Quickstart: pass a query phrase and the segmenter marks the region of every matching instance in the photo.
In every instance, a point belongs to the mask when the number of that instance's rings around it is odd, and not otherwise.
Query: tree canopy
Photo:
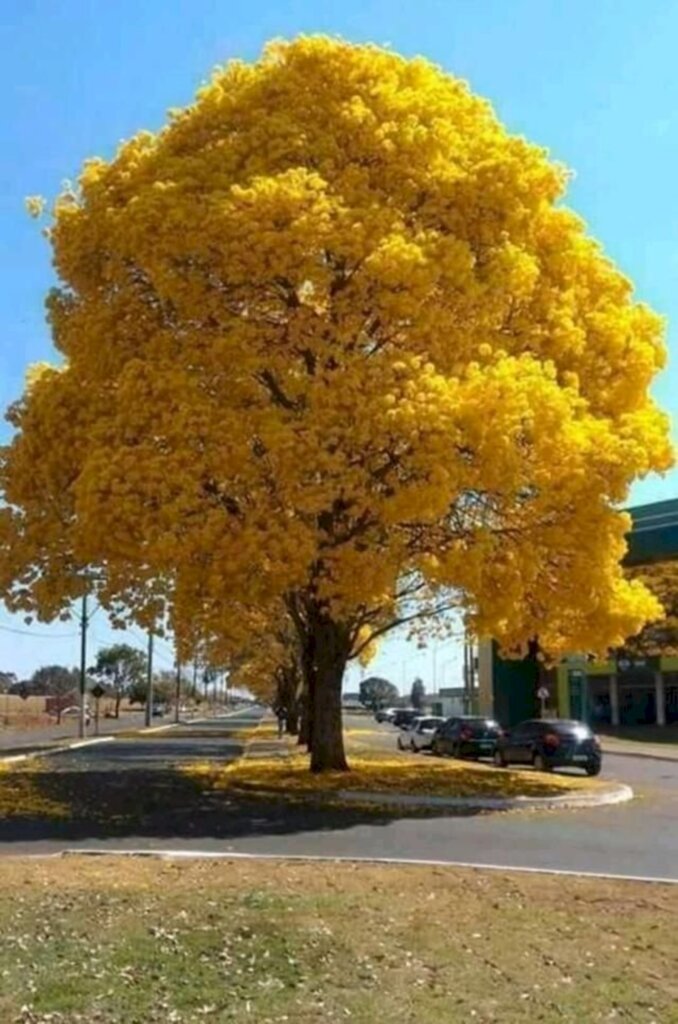
[[[346,658],[397,623],[429,618],[456,601],[472,634],[494,636],[506,650],[521,650],[536,635],[546,651],[605,650],[657,615],[658,603],[640,582],[626,580],[619,567],[629,520],[618,511],[634,478],[671,464],[667,424],[648,388],[665,359],[661,320],[633,297],[632,287],[562,202],[568,174],[540,148],[506,131],[489,105],[461,82],[421,59],[409,60],[378,48],[313,37],[268,46],[259,62],[220,68],[188,108],[171,112],[165,128],[126,141],[110,161],[94,158],[55,203],[49,233],[60,282],[47,303],[60,367],[37,367],[10,415],[16,434],[1,459],[0,588],[11,606],[54,616],[87,585],[83,574],[95,571],[100,601],[149,623],[166,611],[185,659],[203,634],[218,634],[229,620],[231,594],[250,607],[281,602],[296,632],[314,716],[313,767],[343,767],[339,700]]]
[[[367,706],[375,710],[393,703],[399,698],[399,692],[396,686],[388,680],[376,676],[372,676],[361,681],[359,690],[360,694],[360,701]]]
[[[678,562],[673,561],[639,567],[630,573],[632,577],[640,580],[660,600],[663,610],[662,615],[656,619],[647,623],[640,633],[628,639],[624,645],[624,650],[639,656],[678,655]]]
[[[115,699],[115,716],[118,717],[120,705],[123,696],[128,695],[139,687],[145,685],[146,669],[146,657],[141,651],[125,643],[120,643],[98,650],[95,665],[90,669],[90,673],[99,680],[106,683],[112,688]]]
[[[423,707],[425,696],[425,687],[423,682],[420,678],[416,678],[413,682],[411,689],[410,700],[411,706],[416,709],[421,710]]]

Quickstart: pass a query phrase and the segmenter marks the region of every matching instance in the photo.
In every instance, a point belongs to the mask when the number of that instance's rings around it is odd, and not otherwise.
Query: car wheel
[[[586,767],[586,774],[589,776],[595,776],[599,775],[602,768],[602,762],[590,762]]]
[[[457,743],[453,745],[452,756],[455,758],[461,759],[462,757],[461,746]]]
[[[397,741],[397,746],[398,750],[403,750],[401,738],[402,737],[398,736]]]
[[[431,751],[432,755],[437,757],[441,757],[442,755],[441,751],[437,742],[434,740],[431,746]]]
[[[533,765],[535,769],[540,772],[547,772],[551,771],[551,768],[542,754],[535,753],[533,757]]]
[[[493,756],[493,761],[495,766],[501,768],[507,767],[507,762],[500,750],[496,749]]]
[[[416,753],[418,752],[418,748],[416,746],[413,739],[410,742],[410,749],[412,753]]]

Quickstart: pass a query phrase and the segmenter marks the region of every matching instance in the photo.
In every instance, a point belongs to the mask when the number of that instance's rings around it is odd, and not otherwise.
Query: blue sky
[[[544,145],[576,172],[568,200],[636,285],[639,296],[667,317],[669,344],[678,351],[678,207],[675,184],[678,161],[678,76],[675,72],[678,4],[667,0],[400,0],[250,0],[245,5],[221,0],[5,0],[0,6],[0,93],[4,98],[0,137],[0,403],[3,407],[20,393],[26,364],[51,357],[51,346],[43,315],[43,297],[52,280],[49,251],[37,225],[24,214],[23,201],[27,194],[55,195],[63,179],[75,176],[84,157],[111,154],[120,140],[142,128],[158,128],[167,108],[187,103],[213,66],[235,56],[252,60],[270,37],[319,32],[386,44],[408,55],[421,53],[469,82],[474,90],[490,99],[508,128]],[[36,628],[31,636],[6,631],[26,628],[0,610],[0,667],[25,674],[47,660],[77,661],[77,640],[68,626]],[[418,673],[431,683],[433,651],[417,652],[402,641],[391,641],[371,668],[404,685]],[[678,472],[667,477],[640,482],[632,492],[636,502],[678,495]],[[459,647],[449,643],[435,655],[438,683],[456,684],[459,674]],[[676,416],[678,399],[674,366],[656,383],[656,396]],[[103,619],[93,629],[93,646],[109,641],[110,634]]]

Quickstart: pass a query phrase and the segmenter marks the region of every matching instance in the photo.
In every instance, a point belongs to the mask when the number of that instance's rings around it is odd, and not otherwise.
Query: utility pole
[[[465,632],[463,644],[463,657],[464,661],[463,668],[464,700],[464,710],[465,714],[469,714],[471,710],[471,695],[470,682],[471,666],[469,656],[469,647],[467,635]]]
[[[148,635],[147,677],[147,688],[145,712],[145,723],[146,727],[151,726],[153,705],[153,633],[151,629]]]
[[[176,682],[175,705],[175,723],[179,724],[179,711],[181,696],[181,664],[179,659],[177,656],[176,667]]]
[[[82,595],[81,618],[81,651],[80,674],[80,702],[79,725],[78,733],[80,738],[86,737],[86,722],[87,718],[86,707],[86,672],[87,650],[87,631],[88,623],[87,600],[87,591]]]

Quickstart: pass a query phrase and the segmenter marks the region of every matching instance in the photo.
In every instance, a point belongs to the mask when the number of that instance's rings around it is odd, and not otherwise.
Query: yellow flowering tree
[[[627,571],[630,577],[639,580],[656,596],[662,607],[661,617],[647,623],[640,633],[628,639],[624,645],[624,651],[635,656],[643,656],[678,655],[678,560],[639,567]]]
[[[112,160],[88,160],[77,183],[55,202],[50,235],[60,285],[49,298],[49,319],[64,365],[37,373],[10,416],[17,434],[2,458],[1,587],[11,605],[54,616],[85,585],[81,574],[90,566],[105,604],[126,606],[142,621],[165,608],[182,643],[209,631],[235,594],[252,606],[283,601],[294,625],[313,702],[312,769],[344,768],[339,694],[348,654],[400,621],[458,603],[470,630],[518,651],[537,634],[545,651],[598,650],[619,643],[657,613],[658,604],[641,583],[625,579],[619,567],[628,522],[618,509],[635,477],[671,464],[667,424],[647,390],[665,359],[661,324],[561,201],[568,176],[543,150],[505,131],[487,102],[424,60],[323,38],[271,44],[257,63],[227,65],[156,134],[142,133],[124,144]]]

